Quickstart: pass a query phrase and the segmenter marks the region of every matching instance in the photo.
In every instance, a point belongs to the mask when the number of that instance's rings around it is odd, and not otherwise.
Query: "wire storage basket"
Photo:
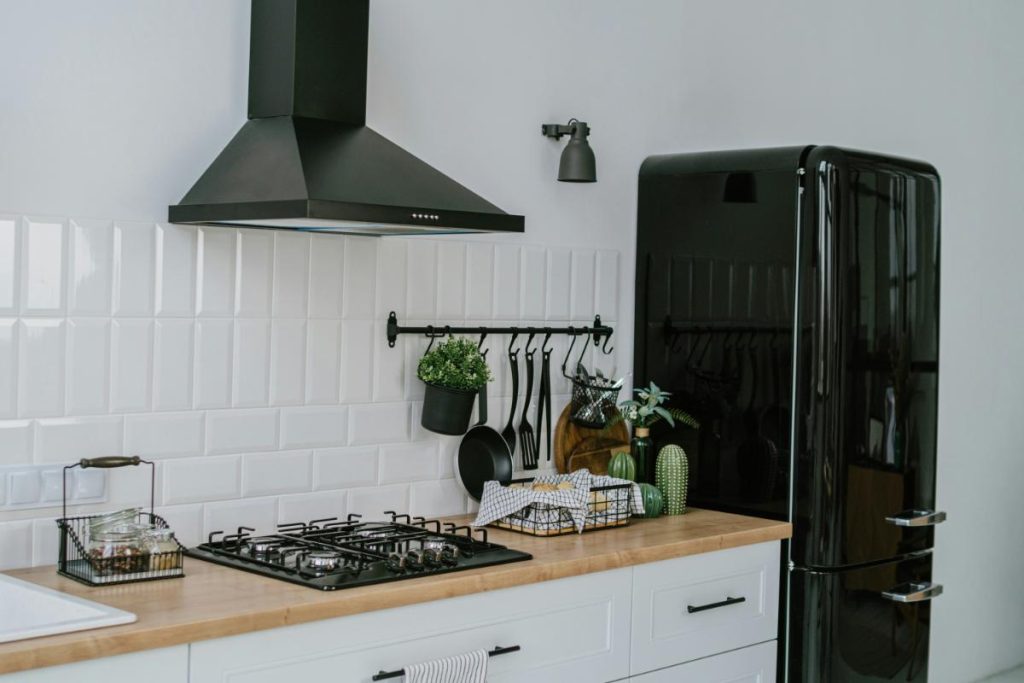
[[[548,536],[573,534],[577,531],[569,508],[540,503],[532,503],[525,507],[492,523],[495,527],[536,536]],[[590,531],[629,525],[632,512],[632,483],[625,483],[590,487],[590,491],[583,531]],[[533,478],[511,480],[508,487],[528,487],[534,482]]]
[[[56,520],[60,534],[57,573],[91,586],[118,584],[184,576],[183,562],[184,548],[176,539],[164,519],[153,513],[155,477],[155,464],[137,457],[106,457],[84,460],[64,468],[64,497],[62,517]],[[150,512],[135,508],[112,513],[72,517],[67,517],[67,474],[69,469],[94,467],[109,468],[140,465],[147,464],[151,467],[151,491]]]

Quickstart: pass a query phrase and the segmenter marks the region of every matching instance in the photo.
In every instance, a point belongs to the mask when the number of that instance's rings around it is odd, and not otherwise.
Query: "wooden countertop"
[[[12,576],[135,613],[139,620],[132,624],[0,644],[0,674],[180,644],[481,592],[786,538],[792,533],[788,523],[704,510],[693,510],[681,516],[633,520],[630,526],[580,535],[540,538],[489,528],[490,540],[534,555],[529,561],[330,592],[323,592],[186,557],[186,578],[91,588],[57,575],[53,566],[13,571]]]

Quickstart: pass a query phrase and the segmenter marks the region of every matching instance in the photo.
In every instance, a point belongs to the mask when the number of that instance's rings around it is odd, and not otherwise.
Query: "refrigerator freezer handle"
[[[907,510],[885,518],[887,522],[896,526],[905,527],[914,527],[933,526],[941,523],[945,521],[947,516],[945,511],[919,510]]]
[[[909,582],[897,586],[887,591],[882,591],[881,596],[888,600],[901,603],[913,603],[927,601],[939,596],[943,593],[943,586],[940,584],[934,584],[930,582]]]

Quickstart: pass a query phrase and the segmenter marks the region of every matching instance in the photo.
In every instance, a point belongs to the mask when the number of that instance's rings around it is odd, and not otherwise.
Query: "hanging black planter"
[[[421,425],[426,429],[433,432],[448,435],[462,435],[467,432],[477,391],[471,390],[450,388],[428,383],[424,383],[426,387],[421,419]]]

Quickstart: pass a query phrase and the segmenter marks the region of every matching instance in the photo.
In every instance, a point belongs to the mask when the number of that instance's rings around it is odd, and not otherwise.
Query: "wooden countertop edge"
[[[610,550],[589,556],[548,560],[540,557],[528,562],[499,565],[434,577],[428,592],[415,582],[379,584],[374,591],[354,595],[348,590],[328,594],[347,593],[345,600],[319,600],[245,612],[241,610],[224,616],[166,625],[140,626],[141,621],[131,624],[36,639],[36,647],[3,653],[4,644],[0,644],[0,675],[9,673],[161,648],[352,615],[552,580],[789,538],[792,526],[788,523],[758,520],[766,524],[757,528],[733,531],[617,551]],[[386,596],[387,606],[381,606],[382,596]],[[222,571],[236,571],[217,567]]]

